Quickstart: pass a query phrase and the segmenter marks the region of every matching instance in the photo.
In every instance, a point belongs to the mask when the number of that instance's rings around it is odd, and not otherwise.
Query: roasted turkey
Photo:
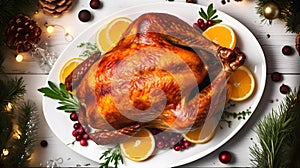
[[[94,54],[76,68],[67,78],[65,84],[69,91],[76,89],[76,95],[80,102],[79,120],[89,134],[91,139],[97,143],[102,145],[119,143],[125,140],[129,136],[133,135],[142,127],[154,128],[181,133],[201,127],[208,118],[222,112],[229,93],[226,80],[232,72],[245,62],[245,55],[237,49],[233,50],[220,47],[203,37],[199,31],[177,17],[166,13],[148,13],[140,16],[131,23],[116,46],[110,51],[101,56],[99,52]]]

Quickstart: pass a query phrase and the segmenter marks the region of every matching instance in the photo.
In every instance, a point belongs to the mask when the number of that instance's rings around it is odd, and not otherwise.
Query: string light
[[[24,58],[22,54],[18,53],[20,54],[17,54],[15,58],[17,62],[22,62]]]
[[[65,40],[69,42],[73,41],[74,37],[71,35],[67,29],[60,25],[48,25],[46,22],[45,24],[47,33],[51,34],[54,33],[56,27],[61,28],[64,32],[64,36]]]
[[[11,112],[13,107],[12,103],[9,102],[6,106],[5,110],[8,112]]]
[[[9,150],[4,148],[2,151],[3,156],[7,156],[9,154]]]
[[[20,130],[18,129],[14,132],[13,137],[13,138],[18,140],[19,139],[20,139],[22,134]]]
[[[53,33],[54,31],[54,27],[52,26],[47,26],[46,29],[49,34]]]

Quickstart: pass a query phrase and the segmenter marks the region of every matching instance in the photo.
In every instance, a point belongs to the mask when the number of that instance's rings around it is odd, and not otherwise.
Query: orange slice
[[[120,144],[120,149],[123,155],[128,158],[134,161],[141,161],[145,160],[151,156],[155,149],[155,141],[154,137],[150,131],[144,128],[140,130],[140,131],[127,141],[123,143]]]
[[[237,101],[241,101],[245,100],[250,97],[253,93],[255,88],[255,80],[253,74],[249,69],[249,68],[244,65],[240,67],[230,76],[229,81],[229,85],[230,83],[232,87],[230,100]]]
[[[230,49],[234,49],[236,45],[236,37],[235,33],[232,28],[226,25],[222,24],[217,24],[208,28],[203,32],[203,36],[205,37],[216,44],[221,45],[219,46],[225,47]]]
[[[113,20],[107,25],[103,28],[98,31],[96,38],[96,44],[99,50],[105,53],[106,52],[110,50],[117,44],[120,39],[122,35],[128,27],[132,22],[133,21],[128,18],[124,17],[119,17]]]
[[[202,127],[201,127],[197,129],[186,133],[181,135],[185,138],[185,139],[193,143],[197,144],[201,144],[205,143],[209,141],[213,138],[215,134],[215,130],[217,129],[213,128],[212,129],[212,130],[206,132],[202,132]],[[209,122],[208,124],[210,124]]]
[[[59,78],[61,83],[65,83],[65,80],[70,73],[82,62],[85,60],[82,58],[73,58],[69,60],[63,65],[63,66],[60,71]]]

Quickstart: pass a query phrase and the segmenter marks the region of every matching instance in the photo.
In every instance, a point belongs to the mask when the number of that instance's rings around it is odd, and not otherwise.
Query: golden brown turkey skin
[[[81,104],[79,119],[84,126],[88,126],[95,130],[89,136],[98,144],[108,144],[117,143],[125,139],[120,135],[133,135],[140,127],[149,127],[182,132],[202,126],[207,117],[219,112],[224,105],[226,97],[226,79],[230,73],[242,63],[245,58],[243,54],[216,46],[206,39],[197,31],[179,18],[168,14],[158,13],[149,13],[140,16],[130,25],[117,45],[110,51],[94,62],[90,67],[86,68],[86,72],[82,79],[72,82],[79,83],[76,89],[76,94]],[[66,82],[68,88],[72,88],[71,76]],[[79,67],[85,67],[83,62]]]

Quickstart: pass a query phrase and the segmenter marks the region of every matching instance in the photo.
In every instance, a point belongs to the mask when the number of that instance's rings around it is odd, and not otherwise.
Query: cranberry
[[[70,115],[70,119],[73,121],[77,121],[78,119],[77,113],[76,112],[72,112]]]
[[[73,126],[74,129],[77,130],[80,128],[81,128],[81,124],[79,123],[75,123]]]
[[[207,26],[206,23],[201,23],[203,24],[199,24],[199,28],[203,31],[206,30]]]
[[[287,45],[282,48],[282,53],[285,55],[292,55],[293,53],[294,52],[292,47]]]
[[[78,131],[77,130],[73,130],[72,133],[72,134],[75,138],[78,134]]]
[[[79,135],[83,135],[85,132],[83,128],[81,126],[77,131]]]
[[[76,141],[78,141],[82,140],[82,135],[78,135],[75,137]]]
[[[282,84],[280,87],[280,91],[282,94],[286,94],[290,92],[290,87],[288,85]]]
[[[231,153],[227,151],[222,151],[219,155],[219,159],[222,163],[226,164],[230,162],[232,157],[231,158]]]
[[[200,18],[197,20],[198,25],[205,24],[205,23],[204,19]]]
[[[84,134],[83,136],[83,140],[84,139],[88,140],[89,139],[89,135],[88,134]]]
[[[191,142],[187,141],[184,141],[184,146],[187,147],[191,146]]]
[[[102,7],[102,2],[101,4],[100,0],[91,0],[90,3],[90,7],[93,9],[100,9],[98,8]]]
[[[173,146],[173,149],[176,151],[180,151],[181,150],[181,146],[177,145]]]
[[[87,140],[83,139],[80,140],[80,145],[83,146],[87,146],[88,142],[87,144]]]
[[[163,149],[164,147],[165,146],[163,141],[159,141],[157,144],[157,146],[159,149]]]
[[[272,81],[277,82],[282,81],[282,74],[278,72],[273,72],[271,75],[271,77]]]
[[[78,17],[80,21],[84,22],[88,22],[91,18],[92,17],[90,12],[88,10],[84,9],[85,10],[81,10],[78,14]]]
[[[207,27],[210,27],[214,25],[215,24],[212,20],[208,20],[207,23]]]

